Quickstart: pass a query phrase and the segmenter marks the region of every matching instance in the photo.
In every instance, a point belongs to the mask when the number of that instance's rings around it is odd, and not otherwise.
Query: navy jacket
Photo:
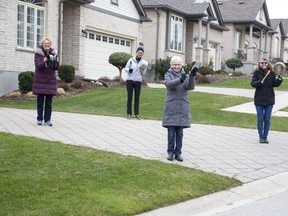
[[[259,69],[255,71],[252,78],[251,85],[252,87],[256,88],[254,96],[254,104],[257,105],[274,105],[275,103],[275,96],[274,87],[276,87],[280,86],[282,82],[282,78],[281,77],[277,77],[275,73],[273,71],[268,75],[262,85],[261,80],[265,77],[266,73],[263,69],[259,68]]]

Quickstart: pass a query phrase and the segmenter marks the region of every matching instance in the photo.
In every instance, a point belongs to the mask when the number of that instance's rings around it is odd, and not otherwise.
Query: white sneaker
[[[50,120],[44,123],[46,126],[52,126],[53,125]]]
[[[42,125],[42,121],[41,120],[37,120],[37,125]]]

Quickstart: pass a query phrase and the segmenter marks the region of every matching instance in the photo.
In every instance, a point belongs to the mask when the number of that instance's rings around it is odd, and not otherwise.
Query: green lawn
[[[201,171],[174,164],[151,160],[146,160],[135,157],[106,152],[83,147],[78,147],[57,142],[53,142],[30,137],[20,136],[0,132],[0,215],[33,216],[60,215],[111,216],[132,215],[164,206],[191,199],[240,185],[238,180]]]
[[[248,79],[242,79],[240,78],[236,80],[228,80],[223,82],[211,84],[202,84],[199,86],[206,86],[217,87],[232,88],[249,89],[254,89],[250,84],[251,80],[250,78]],[[280,87],[275,88],[275,90],[280,91],[288,91],[288,80],[287,76],[283,76],[283,81]]]

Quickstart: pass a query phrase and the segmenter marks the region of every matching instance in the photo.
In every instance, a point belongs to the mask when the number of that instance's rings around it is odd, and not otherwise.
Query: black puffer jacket
[[[274,87],[276,87],[280,86],[282,82],[282,78],[277,76],[276,75],[273,71],[268,75],[263,83],[261,83],[262,80],[265,76],[267,72],[260,68],[259,69],[255,71],[252,78],[251,85],[252,87],[256,88],[254,96],[254,104],[257,105],[274,105],[275,103],[275,96]]]

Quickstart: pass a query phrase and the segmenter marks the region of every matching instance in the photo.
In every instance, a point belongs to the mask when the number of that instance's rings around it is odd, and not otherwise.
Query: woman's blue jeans
[[[168,131],[168,148],[167,153],[170,154],[180,155],[182,153],[182,149],[183,131],[183,127],[177,126],[169,126],[167,127]]]
[[[44,115],[44,122],[51,120],[52,108],[52,101],[53,95],[38,95],[37,98],[37,120],[39,121],[43,121],[43,113]]]
[[[257,127],[260,140],[261,139],[267,139],[268,133],[269,133],[270,125],[270,120],[272,112],[273,106],[274,105],[255,105],[257,114]]]

